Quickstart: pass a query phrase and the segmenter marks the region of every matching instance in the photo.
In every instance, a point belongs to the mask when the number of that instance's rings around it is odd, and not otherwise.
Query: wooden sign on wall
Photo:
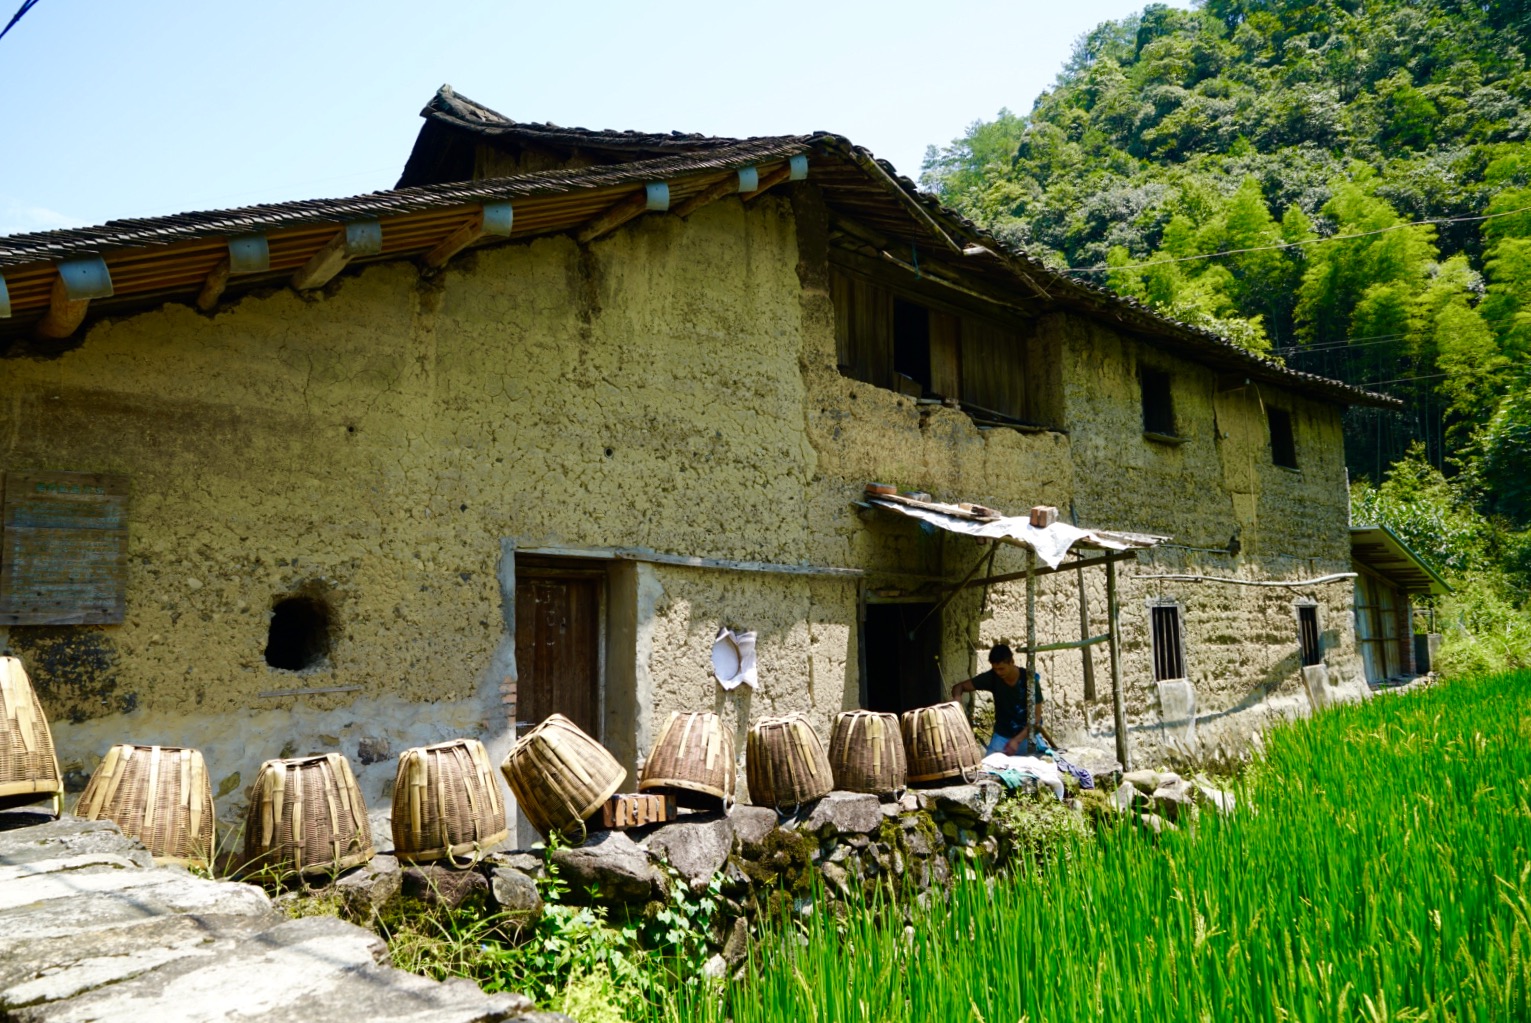
[[[124,621],[125,610],[128,477],[124,476],[73,472],[6,473],[0,513],[0,625],[114,624]]]

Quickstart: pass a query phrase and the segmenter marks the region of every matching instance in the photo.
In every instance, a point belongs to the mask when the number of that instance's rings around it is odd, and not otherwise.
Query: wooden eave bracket
[[[425,265],[433,269],[441,268],[454,256],[485,237],[510,237],[513,223],[513,210],[509,201],[484,204],[465,222],[425,254],[422,258]]]
[[[790,163],[785,163],[760,177],[756,189],[743,195],[742,199],[747,202],[751,201],[792,177],[792,168]]]
[[[295,290],[304,291],[322,287],[336,276],[351,260],[363,256],[380,254],[382,249],[381,224],[376,220],[347,223],[292,276],[291,285]]]
[[[101,257],[87,257],[57,263],[58,273],[53,282],[48,310],[34,328],[38,337],[53,340],[69,338],[85,319],[91,299],[111,297],[114,292],[109,270]]]
[[[662,182],[652,182],[644,186],[644,190],[618,202],[589,222],[575,234],[578,244],[587,244],[647,211],[663,211],[669,209],[669,186]]]
[[[211,312],[217,305],[232,275],[265,272],[270,268],[269,244],[265,234],[252,234],[233,237],[228,240],[228,252],[213,268],[204,282],[196,301],[197,307],[204,312]]]

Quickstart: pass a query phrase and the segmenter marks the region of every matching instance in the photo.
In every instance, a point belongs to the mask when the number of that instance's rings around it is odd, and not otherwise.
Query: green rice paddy
[[[914,915],[911,928],[876,907],[785,922],[758,943],[748,977],[714,990],[689,985],[666,1015],[737,1023],[857,1021],[1196,1021],[1528,1021],[1531,1015],[1531,673],[1446,684],[1339,709],[1267,734],[1267,756],[1242,779],[1237,815],[1226,821],[1204,813],[1196,827],[1156,838],[1141,829],[1107,829],[1043,872],[964,882]]]

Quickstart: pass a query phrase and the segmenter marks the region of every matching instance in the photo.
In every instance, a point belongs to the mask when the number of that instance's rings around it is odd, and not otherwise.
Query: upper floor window
[[[1298,469],[1294,431],[1290,413],[1285,410],[1272,407],[1267,407],[1273,465],[1292,469]]]
[[[831,277],[839,368],[847,376],[915,398],[959,404],[979,425],[1054,428],[1062,421],[1056,368],[1033,350],[1039,347],[1024,322],[997,311],[992,317],[895,289],[868,276],[836,267]]]
[[[1148,367],[1142,367],[1139,374],[1142,406],[1143,429],[1145,433],[1167,438],[1177,437],[1171,386],[1171,378],[1169,372]]]

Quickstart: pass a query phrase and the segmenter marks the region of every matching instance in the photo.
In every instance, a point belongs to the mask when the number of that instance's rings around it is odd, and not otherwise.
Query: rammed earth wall
[[[283,291],[247,297],[207,317],[177,304],[98,324],[56,354],[0,359],[0,469],[117,472],[131,477],[126,620],[121,626],[0,628],[1,643],[25,661],[52,717],[61,758],[78,783],[114,741],[190,744],[204,749],[229,822],[263,758],[337,747],[352,757],[368,800],[387,802],[397,750],[465,733],[485,738],[497,759],[512,741],[502,694],[514,677],[515,550],[628,547],[709,558],[864,569],[866,580],[619,562],[609,575],[603,739],[633,770],[669,709],[717,708],[735,728],[740,753],[748,720],[802,709],[826,737],[835,714],[860,700],[858,610],[864,585],[919,587],[918,575],[960,577],[979,549],[856,509],[863,484],[874,479],[1013,511],[1053,503],[1084,525],[1165,533],[1187,547],[1240,548],[1236,555],[1168,549],[1122,567],[1125,685],[1134,746],[1148,758],[1172,736],[1194,743],[1240,740],[1265,717],[1308,705],[1296,668],[1294,593],[1318,599],[1332,682],[1357,679],[1347,584],[1296,591],[1160,583],[1140,577],[1184,570],[1257,579],[1310,577],[1347,568],[1345,481],[1337,408],[1254,386],[1221,391],[1217,374],[1067,313],[1040,319],[1031,342],[1057,359],[1065,420],[1060,431],[979,430],[961,411],[925,405],[839,374],[827,278],[826,217],[810,184],[786,198],[718,202],[686,218],[645,217],[584,248],[561,236],[477,252],[431,278],[404,262],[361,268],[309,297]],[[964,591],[943,613],[943,669],[951,681],[972,673],[991,641],[1024,641],[1024,588]],[[1165,729],[1159,690],[1150,680],[1146,602],[1152,596],[1182,600],[1196,730]],[[1078,652],[1042,656],[1056,738],[1112,744],[1106,657],[1096,648],[1096,701],[1085,701]],[[330,657],[300,674],[268,667],[263,654],[274,599],[313,594],[332,610]],[[758,631],[761,689],[723,694],[711,677],[707,649],[723,624]],[[1172,372],[1180,446],[1143,439],[1135,374],[1142,359]],[[1059,575],[1041,585],[1038,630],[1043,642],[1078,636],[1077,583]],[[1293,412],[1301,471],[1271,466],[1261,401]],[[1102,580],[1087,579],[1093,630],[1105,630]],[[995,571],[1019,570],[1020,556],[1004,549]],[[301,696],[262,695],[297,688],[343,689]]]

